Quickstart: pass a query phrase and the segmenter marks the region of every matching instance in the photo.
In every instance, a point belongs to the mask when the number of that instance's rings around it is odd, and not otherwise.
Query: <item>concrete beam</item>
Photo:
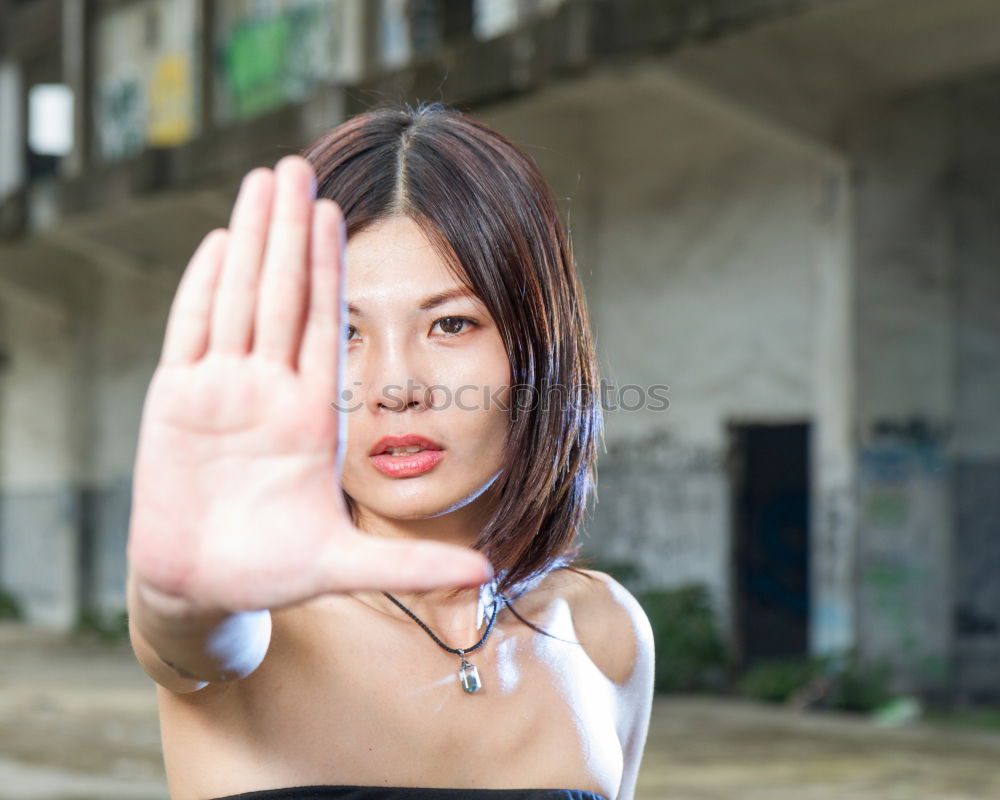
[[[642,0],[567,0],[555,13],[495,39],[480,41],[465,36],[448,44],[430,58],[397,71],[375,75],[353,87],[322,86],[310,99],[225,129],[205,124],[205,133],[182,147],[148,150],[125,162],[106,166],[88,164],[79,174],[58,180],[54,186],[28,186],[26,198],[13,203],[4,215],[9,221],[0,228],[0,238],[15,238],[81,217],[106,214],[153,193],[211,185],[240,176],[252,166],[275,161],[280,155],[298,150],[316,135],[357,111],[387,99],[438,99],[464,107],[479,107],[516,95],[521,95],[616,60],[654,52],[671,52],[687,42],[713,39],[778,18],[820,7],[843,4],[848,0],[728,0],[710,3],[694,0],[665,3]],[[45,204],[34,201],[33,194],[45,193]],[[42,204],[45,214],[33,210]]]

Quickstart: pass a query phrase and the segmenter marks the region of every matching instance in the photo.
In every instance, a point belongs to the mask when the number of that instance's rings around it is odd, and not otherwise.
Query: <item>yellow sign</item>
[[[153,146],[169,147],[182,144],[192,138],[194,116],[191,71],[186,55],[174,53],[160,57],[153,66],[148,87],[149,109],[147,140]]]

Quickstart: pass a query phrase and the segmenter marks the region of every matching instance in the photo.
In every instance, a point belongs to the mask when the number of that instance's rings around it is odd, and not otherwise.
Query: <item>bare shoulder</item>
[[[654,688],[654,644],[652,627],[646,614],[634,596],[609,574],[596,570],[580,569],[576,574],[576,586],[571,590],[573,618],[578,637],[594,663],[615,686],[618,715],[616,726],[623,753],[623,765],[618,800],[631,800],[634,796],[651,718]]]
[[[653,633],[648,617],[635,597],[613,577],[599,570],[575,568],[560,570],[566,598],[570,605],[574,624],[578,638],[591,659],[604,675],[616,684],[623,685],[635,679],[643,683],[651,679],[653,652]]]

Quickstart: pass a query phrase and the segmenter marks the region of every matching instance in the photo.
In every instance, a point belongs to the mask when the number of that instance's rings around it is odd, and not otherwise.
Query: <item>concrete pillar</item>
[[[846,164],[829,170],[823,187],[817,215],[828,234],[817,239],[816,280],[816,352],[813,368],[815,392],[816,423],[812,430],[812,499],[810,651],[817,656],[845,657],[856,643],[854,590],[857,544],[855,525],[853,423],[853,372],[852,283],[850,271],[852,194]]]
[[[949,208],[955,133],[952,100],[946,91],[890,99],[861,109],[851,120],[848,146],[855,165],[855,402],[856,412],[858,535],[857,616],[859,653],[865,662],[891,665],[899,688],[939,689],[947,685],[952,634],[952,518],[948,432],[953,428],[955,416],[955,246]]]
[[[77,388],[69,379],[73,354],[71,322],[64,308],[50,299],[5,283],[0,286],[0,346],[8,357],[0,377],[0,483],[4,489],[0,505],[0,586],[18,600],[28,622],[46,627],[67,628],[76,620],[78,592],[78,498],[71,475],[74,459],[69,409]]]
[[[955,90],[955,115],[957,124],[955,181],[952,190],[956,280],[954,300],[956,319],[956,362],[954,366],[956,418],[952,451],[954,478],[955,685],[964,698],[996,701],[1000,696],[997,668],[1000,659],[1000,439],[997,413],[1000,396],[1000,157],[1000,123],[995,112],[1000,102],[1000,75],[994,73],[964,84]]]
[[[0,200],[19,188],[24,180],[24,126],[22,118],[22,97],[21,70],[15,61],[2,61],[0,65],[0,117],[3,121],[4,134],[0,139]]]

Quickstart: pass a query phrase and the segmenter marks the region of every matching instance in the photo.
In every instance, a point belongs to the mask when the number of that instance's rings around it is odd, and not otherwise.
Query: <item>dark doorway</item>
[[[737,662],[742,668],[761,660],[802,656],[808,652],[810,483],[809,476],[809,424],[752,424],[730,426],[730,465],[732,481],[734,628]]]

